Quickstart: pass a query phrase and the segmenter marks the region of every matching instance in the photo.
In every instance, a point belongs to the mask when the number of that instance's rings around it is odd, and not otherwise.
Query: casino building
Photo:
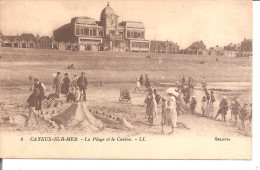
[[[59,48],[59,45],[62,43],[63,48],[67,49],[72,48],[76,48],[81,51],[90,50],[96,51],[101,50],[107,51],[136,52],[150,52],[150,41],[145,40],[145,28],[142,22],[129,21],[125,21],[119,22],[119,16],[115,12],[109,5],[109,2],[106,7],[101,11],[100,21],[96,21],[95,19],[88,17],[78,17],[72,18],[70,23],[64,25],[57,29],[53,31],[53,39],[52,48]]]

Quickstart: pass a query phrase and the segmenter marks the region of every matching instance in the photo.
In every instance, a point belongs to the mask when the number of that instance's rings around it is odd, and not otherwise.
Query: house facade
[[[66,24],[59,28],[53,31],[53,39],[55,42],[72,43],[76,43],[81,46],[78,50],[91,50],[95,51],[100,50],[110,51],[133,52],[150,52],[150,41],[145,40],[145,28],[142,22],[130,21],[125,21],[119,22],[119,16],[115,12],[109,5],[109,2],[106,7],[102,10],[100,17],[100,21],[96,21],[95,19],[88,17],[78,17],[72,18],[70,23]]]

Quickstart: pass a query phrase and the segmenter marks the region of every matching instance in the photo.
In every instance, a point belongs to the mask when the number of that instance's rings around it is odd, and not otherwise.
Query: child
[[[164,97],[162,97],[162,115],[161,122],[162,130],[162,134],[164,134],[164,130],[163,127],[166,123],[166,119],[167,119],[166,115],[166,111],[167,107],[166,98]]]
[[[237,99],[231,103],[231,120],[232,122],[234,118],[235,119],[235,123],[237,123],[237,116],[240,114],[241,106],[238,99]]]
[[[249,105],[246,103],[244,103],[244,105],[240,111],[240,117],[242,125],[244,128],[244,123],[247,118],[248,118],[249,114],[249,110],[247,106]]]
[[[75,92],[75,98],[77,102],[81,100],[81,93],[78,86],[77,85]]]
[[[195,114],[195,109],[197,104],[196,97],[194,96],[192,96],[191,104],[190,105],[191,113],[194,114]]]
[[[75,102],[76,101],[75,92],[76,88],[75,87],[71,85],[69,89],[69,90],[68,94],[66,98],[67,102],[74,101]]]
[[[207,104],[207,97],[205,96],[204,95],[201,102],[202,116],[206,116],[205,115]]]
[[[28,100],[27,100],[29,108],[29,115],[26,121],[25,126],[27,127],[29,121],[32,113],[33,115],[34,113],[35,118],[37,122],[37,124],[39,123],[36,115],[36,111],[35,108],[37,107],[38,103],[38,96],[40,93],[39,89],[34,89],[33,93],[29,96]]]
[[[211,91],[210,98],[210,106],[214,107],[213,106],[214,102],[215,102],[215,98],[214,93],[215,92]]]

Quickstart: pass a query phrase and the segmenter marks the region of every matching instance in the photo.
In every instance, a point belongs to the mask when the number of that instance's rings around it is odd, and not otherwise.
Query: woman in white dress
[[[168,120],[164,121],[168,123],[167,124],[171,126],[172,130],[173,131],[169,133],[171,134],[174,133],[174,128],[178,127],[177,126],[177,110],[176,99],[179,95],[179,94],[176,90],[175,88],[170,88],[166,91],[168,95],[167,101],[166,118]]]

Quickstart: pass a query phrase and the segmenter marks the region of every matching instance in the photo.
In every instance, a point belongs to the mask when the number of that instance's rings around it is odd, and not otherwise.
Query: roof
[[[201,41],[197,41],[192,43],[188,48],[193,49],[193,50],[199,48],[197,49],[201,49],[206,48],[206,47],[202,40]]]
[[[36,38],[33,34],[27,33],[28,34],[23,34],[20,36],[19,36],[18,40],[20,41],[21,40],[30,41],[31,40],[35,40]]]
[[[142,22],[132,21],[125,21],[120,23],[121,26],[125,26],[129,28],[140,28],[145,29],[144,24]]]
[[[95,19],[89,17],[83,16],[81,17],[75,17],[71,19],[71,23],[81,24],[92,25],[96,25],[96,23]]]
[[[14,41],[14,40],[19,38],[19,36],[3,36],[3,40],[7,40]]]
[[[43,40],[50,39],[52,39],[48,36],[44,36],[40,37],[41,41],[43,38]]]
[[[109,15],[113,14],[116,15],[115,11],[109,6],[109,2],[108,1],[107,7],[104,8],[101,13],[101,17],[105,15]]]

